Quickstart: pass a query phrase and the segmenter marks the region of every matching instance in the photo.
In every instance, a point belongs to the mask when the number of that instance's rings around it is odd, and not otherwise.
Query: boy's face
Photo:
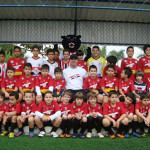
[[[25,75],[30,75],[32,70],[30,67],[25,66],[24,71]]]
[[[96,77],[97,71],[95,68],[91,68],[89,72],[90,77]]]
[[[53,98],[52,94],[49,93],[45,95],[44,99],[47,105],[50,105],[52,103],[53,99]]]
[[[63,54],[63,58],[65,59],[69,59],[70,55],[69,52],[65,51]]]
[[[58,52],[54,52],[54,60],[58,60],[59,58],[59,53]]]
[[[83,102],[83,98],[77,98],[76,97],[75,102],[77,106],[81,106]]]
[[[32,104],[31,103],[33,99],[33,94],[31,93],[25,93],[24,97],[24,101],[28,104]]]
[[[145,51],[146,56],[150,56],[150,47],[148,47]]]
[[[124,70],[122,70],[121,74],[121,78],[124,78],[128,76],[126,75]]]
[[[56,72],[55,74],[55,78],[58,79],[60,79],[62,77],[62,73],[60,72]]]
[[[1,54],[0,57],[0,63],[3,63],[5,59],[5,56]]]
[[[128,57],[133,57],[134,53],[134,49],[130,48],[127,50],[127,53]]]
[[[4,97],[2,96],[0,96],[0,104],[3,103]]]
[[[20,57],[21,53],[20,49],[16,48],[14,51],[14,56],[16,57]]]
[[[145,98],[141,100],[143,106],[147,106],[149,103],[149,98]]]
[[[54,60],[54,53],[53,52],[49,52],[47,56],[48,58],[48,60]]]
[[[133,100],[129,97],[126,97],[125,100],[125,104],[128,105],[132,104]]]
[[[40,53],[39,49],[35,48],[32,50],[32,52],[34,57],[38,57],[39,52]]]
[[[110,77],[114,76],[115,71],[114,70],[113,68],[109,68],[106,70],[106,74]]]
[[[7,70],[7,77],[9,78],[13,78],[14,74],[14,71],[10,70]]]
[[[98,58],[100,54],[100,50],[97,48],[93,48],[92,53],[94,58]]]
[[[95,105],[97,101],[97,98],[95,97],[89,97],[88,101],[91,105]]]
[[[143,81],[142,80],[142,76],[136,76],[136,80],[139,82]]]
[[[9,102],[11,105],[15,105],[17,102],[16,98],[14,97],[16,96],[9,96]]]
[[[69,102],[71,98],[69,95],[65,94],[63,97],[63,102],[65,103],[69,103]]]
[[[115,104],[117,102],[118,98],[118,96],[116,94],[112,94],[109,98],[110,102],[113,104]]]
[[[42,69],[41,72],[42,76],[46,77],[49,73],[49,70],[47,69]]]
[[[76,56],[78,57],[78,61],[82,61],[83,59],[83,55],[79,55],[81,56]]]

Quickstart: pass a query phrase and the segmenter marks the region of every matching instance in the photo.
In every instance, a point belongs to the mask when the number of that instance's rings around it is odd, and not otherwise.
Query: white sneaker
[[[43,137],[46,133],[44,131],[40,131],[38,135],[38,137]]]
[[[91,138],[92,137],[92,133],[90,132],[88,132],[86,136],[87,138]]]
[[[100,138],[104,138],[104,135],[101,133],[97,133],[98,137]]]
[[[55,132],[51,132],[50,135],[54,137],[52,138],[56,138],[59,137],[57,133]]]

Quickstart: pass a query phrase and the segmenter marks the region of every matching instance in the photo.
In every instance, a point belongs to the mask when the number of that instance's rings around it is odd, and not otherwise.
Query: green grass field
[[[67,139],[63,139],[59,138],[55,139],[51,137],[47,137],[39,138],[37,136],[33,138],[29,138],[28,136],[23,136],[12,139],[10,139],[6,136],[7,137],[0,137],[0,150],[149,150],[150,148],[150,137],[144,138],[136,138],[132,137],[128,139],[118,139],[120,138],[113,139],[109,139],[109,137],[102,139],[97,138],[97,137],[89,139],[82,139],[78,138],[74,139],[71,138]]]

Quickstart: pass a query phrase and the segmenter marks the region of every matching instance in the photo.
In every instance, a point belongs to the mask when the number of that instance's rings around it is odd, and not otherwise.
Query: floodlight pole
[[[75,9],[75,13],[74,26],[74,34],[76,37],[77,33],[77,6]],[[77,5],[77,0],[76,1],[76,7]]]

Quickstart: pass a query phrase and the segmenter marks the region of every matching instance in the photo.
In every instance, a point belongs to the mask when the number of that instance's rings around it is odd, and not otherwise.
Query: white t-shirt
[[[66,89],[78,90],[83,89],[83,83],[84,77],[85,79],[88,75],[86,70],[80,67],[74,68],[69,67],[63,70],[63,75],[66,82]]]
[[[26,60],[28,61],[26,62],[31,63],[32,67],[32,72],[34,76],[38,76],[41,71],[41,67],[43,63],[44,62],[42,58],[38,57],[39,58],[35,59],[32,57],[31,57]]]
[[[45,64],[49,65],[49,70],[50,68],[49,73],[50,76],[51,74],[52,78],[55,78],[54,71],[57,66],[58,68],[58,63],[57,62],[51,63],[47,60],[46,61],[45,60],[43,64]]]

